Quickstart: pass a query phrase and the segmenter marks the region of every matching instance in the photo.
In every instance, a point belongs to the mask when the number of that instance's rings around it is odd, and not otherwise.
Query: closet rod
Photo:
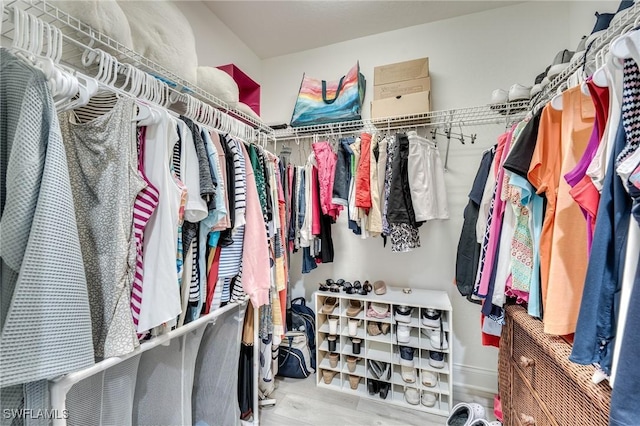
[[[615,18],[612,22],[607,30],[593,41],[591,45],[587,47],[584,59],[575,62],[553,79],[540,93],[533,97],[530,103],[530,109],[537,110],[548,103],[557,93],[561,92],[570,78],[582,68],[584,73],[585,62],[590,62],[595,60],[596,55],[605,55],[609,50],[610,44],[616,37],[633,29],[638,25],[637,21],[640,17],[640,3],[634,3],[633,5],[621,12],[620,18]]]
[[[87,368],[71,373],[65,375],[50,381],[50,389],[51,407],[58,410],[66,410],[66,395],[73,385],[81,381],[104,371],[129,359],[152,349],[160,345],[168,344],[172,340],[182,336],[198,328],[215,322],[218,317],[247,303],[248,295],[242,302],[238,303],[237,302],[231,303],[195,320],[167,333],[156,337],[144,342],[137,348],[131,352],[119,357],[110,357]],[[53,419],[53,426],[67,426],[66,419],[57,419]]]
[[[508,103],[435,111],[426,113],[377,119],[367,119],[298,127],[291,127],[274,131],[275,139],[279,141],[295,139],[316,134],[339,136],[343,133],[350,133],[365,129],[392,130],[430,127],[465,126],[508,123],[518,121],[524,117],[529,106],[529,100]]]
[[[63,30],[65,42],[64,49],[64,54],[61,62],[74,68],[80,70],[84,69],[81,62],[82,52],[87,48],[93,49],[99,48],[112,55],[121,63],[127,63],[166,82],[177,91],[187,94],[220,110],[226,114],[249,125],[261,133],[267,135],[268,139],[273,140],[273,129],[252,117],[235,109],[231,109],[229,105],[188,81],[183,79],[156,63],[128,48],[111,38],[95,30],[86,24],[72,17],[56,7],[46,0],[11,0],[2,4],[3,10],[7,15],[15,8],[19,8],[42,20]],[[13,40],[13,27],[8,16],[4,18],[4,12],[0,36]]]

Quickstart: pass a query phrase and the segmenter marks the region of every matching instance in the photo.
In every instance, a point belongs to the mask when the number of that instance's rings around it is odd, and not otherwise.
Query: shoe
[[[384,335],[388,334],[390,330],[390,324],[388,323],[381,323],[380,325],[380,329],[383,334]]]
[[[385,362],[374,360],[368,360],[369,369],[372,376],[379,380],[389,380],[391,376],[391,369],[390,364]]]
[[[505,90],[501,89],[497,89],[492,92],[491,99],[491,104],[502,104],[507,103],[508,99],[508,94]]]
[[[350,387],[352,390],[357,390],[361,377],[353,375],[349,375],[349,379]]]
[[[328,343],[328,347],[330,352],[335,352],[337,347],[337,338],[335,335],[331,335],[327,337]]]
[[[569,67],[571,58],[572,58],[575,52],[564,49],[556,54],[551,66],[547,72],[547,76],[551,81],[557,75]]]
[[[373,290],[373,286],[369,283],[368,279],[363,285],[363,289],[368,293],[372,292]]]
[[[428,308],[423,310],[421,314],[422,318],[422,324],[427,327],[436,328],[440,327],[441,316],[441,312],[442,311]]]
[[[352,341],[352,350],[353,354],[360,354],[361,352],[361,344],[362,340],[358,338],[353,338]]]
[[[348,330],[349,336],[356,336],[357,334],[359,322],[359,320],[355,319],[349,319],[348,324]]]
[[[436,349],[444,350],[448,350],[448,344],[445,332],[441,330],[437,330],[428,328],[422,328],[421,333],[425,336],[429,338],[431,346]]]
[[[400,343],[409,343],[410,339],[410,335],[411,327],[402,324],[398,324],[396,328],[396,332],[397,342]]]
[[[606,31],[609,27],[612,20],[615,15],[614,13],[601,13],[595,12],[596,22],[593,28],[591,33],[585,42],[588,51],[590,48],[592,43]]]
[[[358,360],[361,359],[354,356],[347,356],[347,365],[348,371],[353,373],[355,371]]]
[[[401,366],[401,376],[403,381],[407,383],[415,383],[416,379],[416,375],[415,368],[409,367]]]
[[[574,65],[577,62],[582,62],[584,58],[586,51],[586,44],[587,36],[582,36],[574,53],[570,61],[570,66]]]
[[[531,87],[524,86],[516,83],[510,87],[508,94],[508,102],[512,102],[526,100],[530,99]]]
[[[395,310],[395,315],[394,317],[397,322],[406,323],[410,323],[411,321],[411,313],[413,308],[408,306],[400,305],[402,306],[397,306]]]
[[[322,370],[322,374],[323,378],[325,384],[330,384],[337,373],[337,372],[329,370]]]
[[[353,299],[349,300],[349,305],[346,311],[346,315],[349,317],[353,317],[357,316],[359,312],[363,310],[363,304],[361,301]]]
[[[329,334],[334,335],[338,334],[337,333],[338,317],[330,317],[328,318],[329,328]]]
[[[411,404],[412,405],[418,405],[420,402],[420,394],[418,390],[414,388],[409,387],[405,387],[404,392],[404,397],[407,403]]]
[[[321,309],[321,313],[325,314],[329,314],[333,313],[334,310],[338,304],[338,299],[334,297],[326,297],[323,304]]]
[[[369,308],[367,311],[367,316],[370,317],[382,319],[390,316],[389,305],[384,303],[370,302],[369,304]]]
[[[367,330],[369,335],[372,336],[377,336],[381,334],[382,332],[377,322],[373,322],[369,321],[367,326]]]
[[[336,353],[330,353],[329,356],[329,361],[331,368],[336,368],[338,363],[339,357],[340,356]]]
[[[422,370],[420,371],[421,381],[424,386],[429,387],[435,387],[437,384],[437,374],[428,370]]]
[[[437,400],[435,395],[431,392],[425,391],[422,392],[421,401],[422,405],[426,406],[427,407],[432,407],[435,405],[436,401]]]
[[[410,347],[406,346],[399,346],[400,358],[400,365],[401,365],[405,366],[414,368],[414,349]]]
[[[367,379],[367,387],[369,395],[374,395],[380,391],[380,382],[371,379]]]
[[[373,286],[373,290],[376,295],[381,295],[385,294],[387,290],[385,282],[381,280],[379,280],[374,282]]]
[[[466,403],[462,402],[454,406],[447,420],[446,425],[451,426],[463,425],[467,426],[472,424],[475,420],[482,419],[486,419],[486,413],[484,407],[476,403]]]
[[[530,98],[533,98],[542,91],[542,85],[540,84],[536,84],[532,86],[530,93]]]
[[[429,365],[430,365],[435,368],[442,368],[445,366],[444,357],[444,353],[435,351],[429,351]]]
[[[386,382],[380,382],[379,385],[379,390],[380,398],[382,399],[386,399],[388,395],[390,387],[390,384]]]
[[[319,291],[329,291],[330,286],[326,284],[322,283],[319,283]]]

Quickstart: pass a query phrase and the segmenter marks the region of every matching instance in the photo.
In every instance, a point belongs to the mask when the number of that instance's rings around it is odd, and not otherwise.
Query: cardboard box
[[[383,99],[415,93],[419,92],[430,91],[430,77],[423,78],[403,81],[374,86],[374,100]]]
[[[430,91],[413,93],[396,97],[392,97],[384,99],[375,100],[371,102],[371,119],[378,119],[383,118],[417,114],[430,112]]]
[[[427,57],[414,60],[380,66],[374,68],[374,86],[403,81],[429,77],[429,61]]]

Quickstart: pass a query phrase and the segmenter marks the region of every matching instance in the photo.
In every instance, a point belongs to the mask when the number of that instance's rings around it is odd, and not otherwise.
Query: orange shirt
[[[544,195],[547,201],[546,209],[540,237],[540,264],[541,298],[544,308],[547,295],[549,276],[549,270],[552,247],[552,240],[556,203],[556,190],[560,178],[561,152],[560,148],[562,112],[552,108],[548,103],[544,108],[540,118],[540,124],[536,144],[530,165],[527,177],[530,183],[535,187],[538,194]]]
[[[586,149],[593,128],[595,109],[592,100],[581,92],[580,87],[575,87],[563,92],[563,111],[556,111],[548,104],[543,113],[539,135],[528,177],[540,193],[544,192],[548,202],[542,231],[540,249],[544,332],[549,334],[564,335],[575,332],[588,260],[586,231],[582,212],[569,193],[571,188],[562,177],[574,168]],[[546,116],[545,127],[543,132],[543,121]]]

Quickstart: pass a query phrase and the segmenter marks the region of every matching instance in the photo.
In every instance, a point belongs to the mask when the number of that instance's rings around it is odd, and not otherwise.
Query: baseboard
[[[493,402],[494,396],[497,392],[498,374],[496,370],[460,364],[453,364],[453,373],[454,381],[453,385],[454,401],[475,402],[489,408],[493,407]]]

